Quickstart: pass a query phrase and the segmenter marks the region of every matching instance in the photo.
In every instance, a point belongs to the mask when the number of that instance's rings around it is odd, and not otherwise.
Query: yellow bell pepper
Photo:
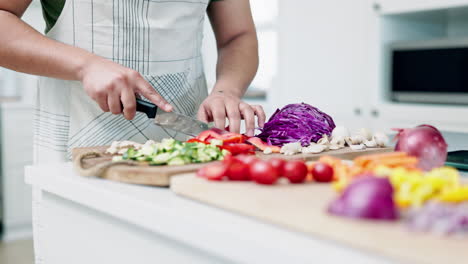
[[[450,190],[446,190],[436,197],[437,200],[445,202],[457,203],[461,202],[468,201],[468,186],[462,186]]]

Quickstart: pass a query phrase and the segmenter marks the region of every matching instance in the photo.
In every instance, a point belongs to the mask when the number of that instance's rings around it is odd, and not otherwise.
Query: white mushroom
[[[126,152],[129,148],[133,148],[137,150],[141,149],[143,145],[142,144],[131,141],[113,141],[111,145],[106,151],[107,154],[113,154],[111,155],[118,154],[122,154]]]
[[[324,134],[321,139],[317,141],[317,144],[322,145],[328,145],[330,142],[329,137],[325,134]]]
[[[372,148],[377,147],[377,144],[375,140],[373,138],[372,140],[368,140],[364,141],[364,145],[367,147]]]
[[[349,147],[353,150],[362,150],[366,149],[366,146],[364,144],[361,144],[357,145],[352,145]]]
[[[272,149],[269,147],[268,147],[264,149],[263,153],[267,155],[271,154],[272,153]]]
[[[349,137],[345,138],[346,143],[350,146],[353,145],[357,145],[362,143],[366,140],[360,135],[356,135]]]
[[[376,132],[373,137],[378,147],[384,147],[388,145],[389,139],[387,135],[381,132]]]
[[[130,148],[120,148],[117,152],[117,154],[122,155],[126,152],[128,152],[126,151]]]
[[[156,144],[156,142],[152,140],[147,140],[149,141],[146,141],[142,147],[148,146],[152,146]]]
[[[365,128],[361,128],[360,130],[359,128],[358,135],[359,135],[363,138],[365,139],[363,140],[372,140],[373,134],[372,136],[372,132],[369,129]]]
[[[313,154],[320,153],[326,150],[327,148],[327,146],[325,145],[316,144],[312,144],[307,147],[303,147],[302,149],[302,153],[304,154],[308,154],[313,153]]]
[[[329,147],[330,150],[337,150],[343,148],[344,148],[344,146],[336,144],[331,144]]]
[[[343,126],[336,126],[332,132],[332,139],[335,138],[344,138],[349,136],[349,130]]]
[[[336,137],[332,138],[332,139],[330,143],[330,145],[335,145],[340,147],[341,148],[345,146],[345,137]]]
[[[297,153],[300,153],[302,149],[301,143],[299,142],[295,142],[293,143],[289,143],[282,146],[280,150],[280,153],[282,153],[286,155],[293,155]]]

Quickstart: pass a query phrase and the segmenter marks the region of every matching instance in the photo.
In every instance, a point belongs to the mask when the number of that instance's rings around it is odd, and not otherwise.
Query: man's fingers
[[[262,106],[258,105],[254,105],[251,107],[253,107],[255,114],[257,117],[258,121],[258,126],[261,128],[263,128],[266,121],[266,115]]]
[[[224,129],[225,128],[226,120],[226,112],[225,107],[223,103],[218,101],[219,102],[213,102],[212,105],[208,106],[210,107],[209,111],[210,111],[214,121],[216,127],[220,129]]]
[[[239,108],[245,121],[246,129],[246,135],[250,137],[254,136],[255,130],[255,113],[253,109],[250,105],[243,103],[242,102]]]
[[[136,99],[133,90],[125,89],[122,93],[121,97],[121,101],[123,106],[123,111],[124,115],[127,120],[131,120],[135,117],[136,109]]]
[[[112,112],[114,114],[119,114],[122,112],[121,109],[121,105],[120,94],[113,92],[114,93],[110,93],[107,98],[108,98],[108,105],[111,113]]]
[[[141,76],[137,82],[137,91],[157,106],[167,112],[169,112],[173,110],[173,108],[162,96],[158,94],[154,88],[145,80],[144,80]]]
[[[197,119],[203,122],[208,123],[209,121],[209,117],[207,112],[206,111],[205,107],[202,105],[201,105],[197,113]]]
[[[229,120],[229,131],[235,133],[240,133],[241,117],[241,115],[239,110],[239,106],[238,102],[226,102],[226,110],[227,116]]]
[[[98,104],[101,109],[105,112],[109,112],[110,110],[108,104],[108,99],[107,95],[104,94],[104,95],[97,97],[95,100]]]

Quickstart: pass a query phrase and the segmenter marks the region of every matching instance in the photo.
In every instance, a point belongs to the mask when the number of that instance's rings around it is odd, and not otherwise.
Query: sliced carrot
[[[386,153],[367,155],[361,156],[354,159],[354,164],[363,166],[367,163],[371,161],[378,160],[390,159],[397,158],[401,158],[409,156],[406,153],[402,152],[389,152],[391,153]]]
[[[370,167],[374,168],[377,166],[381,165],[391,167],[396,167],[400,166],[404,167],[409,166],[413,166],[417,164],[419,160],[415,157],[409,156],[403,158],[399,157],[389,158],[380,160],[376,160],[372,161],[365,166],[365,168],[369,168]]]

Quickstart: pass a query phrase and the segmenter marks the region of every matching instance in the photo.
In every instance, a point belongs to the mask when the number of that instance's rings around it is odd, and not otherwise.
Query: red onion
[[[398,141],[395,148],[396,151],[401,151],[405,152],[409,155],[417,157],[419,161],[418,167],[426,171],[428,171],[434,168],[443,166],[447,157],[447,145],[442,135],[435,127],[428,125],[421,125],[417,127],[409,129],[394,129],[399,132],[396,137]]]
[[[382,220],[394,220],[398,219],[398,212],[393,199],[393,188],[388,178],[379,178],[371,176],[361,176],[348,186],[339,198],[331,203],[328,209],[328,212],[335,215],[353,218],[362,218]]]

